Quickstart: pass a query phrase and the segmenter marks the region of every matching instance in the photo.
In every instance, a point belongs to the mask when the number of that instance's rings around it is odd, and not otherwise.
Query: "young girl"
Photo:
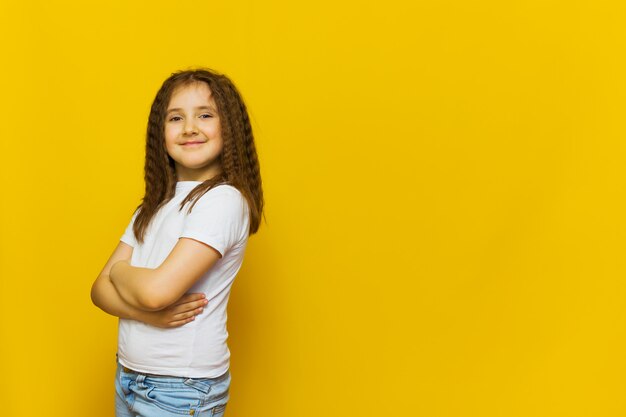
[[[115,407],[117,416],[222,416],[229,397],[230,377],[226,322],[226,308],[232,283],[242,263],[248,237],[258,230],[263,208],[263,196],[258,161],[246,106],[234,84],[225,76],[207,69],[174,72],[162,85],[153,102],[148,121],[145,166],[145,196],[135,211],[117,246],[93,285],[91,295],[94,304],[106,312],[119,317]]]

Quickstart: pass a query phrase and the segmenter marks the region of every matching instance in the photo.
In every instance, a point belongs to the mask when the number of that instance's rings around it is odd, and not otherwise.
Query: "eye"
[[[209,118],[213,117],[212,115],[208,114],[204,113],[206,114],[201,114],[203,115],[199,116],[204,118],[204,116],[208,116],[205,118]]]
[[[171,121],[177,121],[174,119],[181,119],[181,117],[179,116],[174,116],[168,120]]]

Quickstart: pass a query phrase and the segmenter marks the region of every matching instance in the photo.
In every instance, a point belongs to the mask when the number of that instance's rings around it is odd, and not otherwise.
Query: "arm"
[[[157,312],[150,312],[134,307],[123,300],[111,282],[109,275],[112,265],[117,262],[129,260],[132,255],[133,247],[120,241],[116,248],[92,286],[91,291],[91,299],[94,304],[107,313],[121,318],[136,320],[159,327],[176,327],[192,321],[196,315],[202,312],[202,308],[207,304],[203,294],[189,294],[182,297],[171,307]]]
[[[119,258],[114,261],[110,271],[110,281],[122,300],[132,307],[140,310],[157,311],[166,308],[174,303],[208,270],[217,262],[221,255],[217,250],[206,244],[190,238],[180,238],[168,256],[158,268],[154,269],[131,266],[126,258]]]
[[[142,311],[125,302],[120,296],[111,282],[109,275],[112,265],[122,260],[130,260],[133,251],[133,247],[121,241],[120,241],[109,259],[93,284],[91,290],[92,303],[107,313],[121,318],[137,320]]]

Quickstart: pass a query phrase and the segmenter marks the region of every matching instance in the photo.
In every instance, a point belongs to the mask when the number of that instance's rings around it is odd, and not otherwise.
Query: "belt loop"
[[[185,378],[183,382],[185,385],[193,387],[201,391],[205,394],[208,394],[211,390],[211,385],[205,382],[197,380],[198,379],[189,378]]]
[[[135,382],[136,380],[137,385],[145,388],[146,386],[144,382],[146,378],[146,375],[144,374],[138,373]]]

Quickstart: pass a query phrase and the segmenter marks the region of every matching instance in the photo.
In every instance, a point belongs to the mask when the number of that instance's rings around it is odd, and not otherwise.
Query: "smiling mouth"
[[[183,146],[190,146],[203,144],[205,142],[197,141],[189,141],[191,142],[186,142],[180,145]]]

